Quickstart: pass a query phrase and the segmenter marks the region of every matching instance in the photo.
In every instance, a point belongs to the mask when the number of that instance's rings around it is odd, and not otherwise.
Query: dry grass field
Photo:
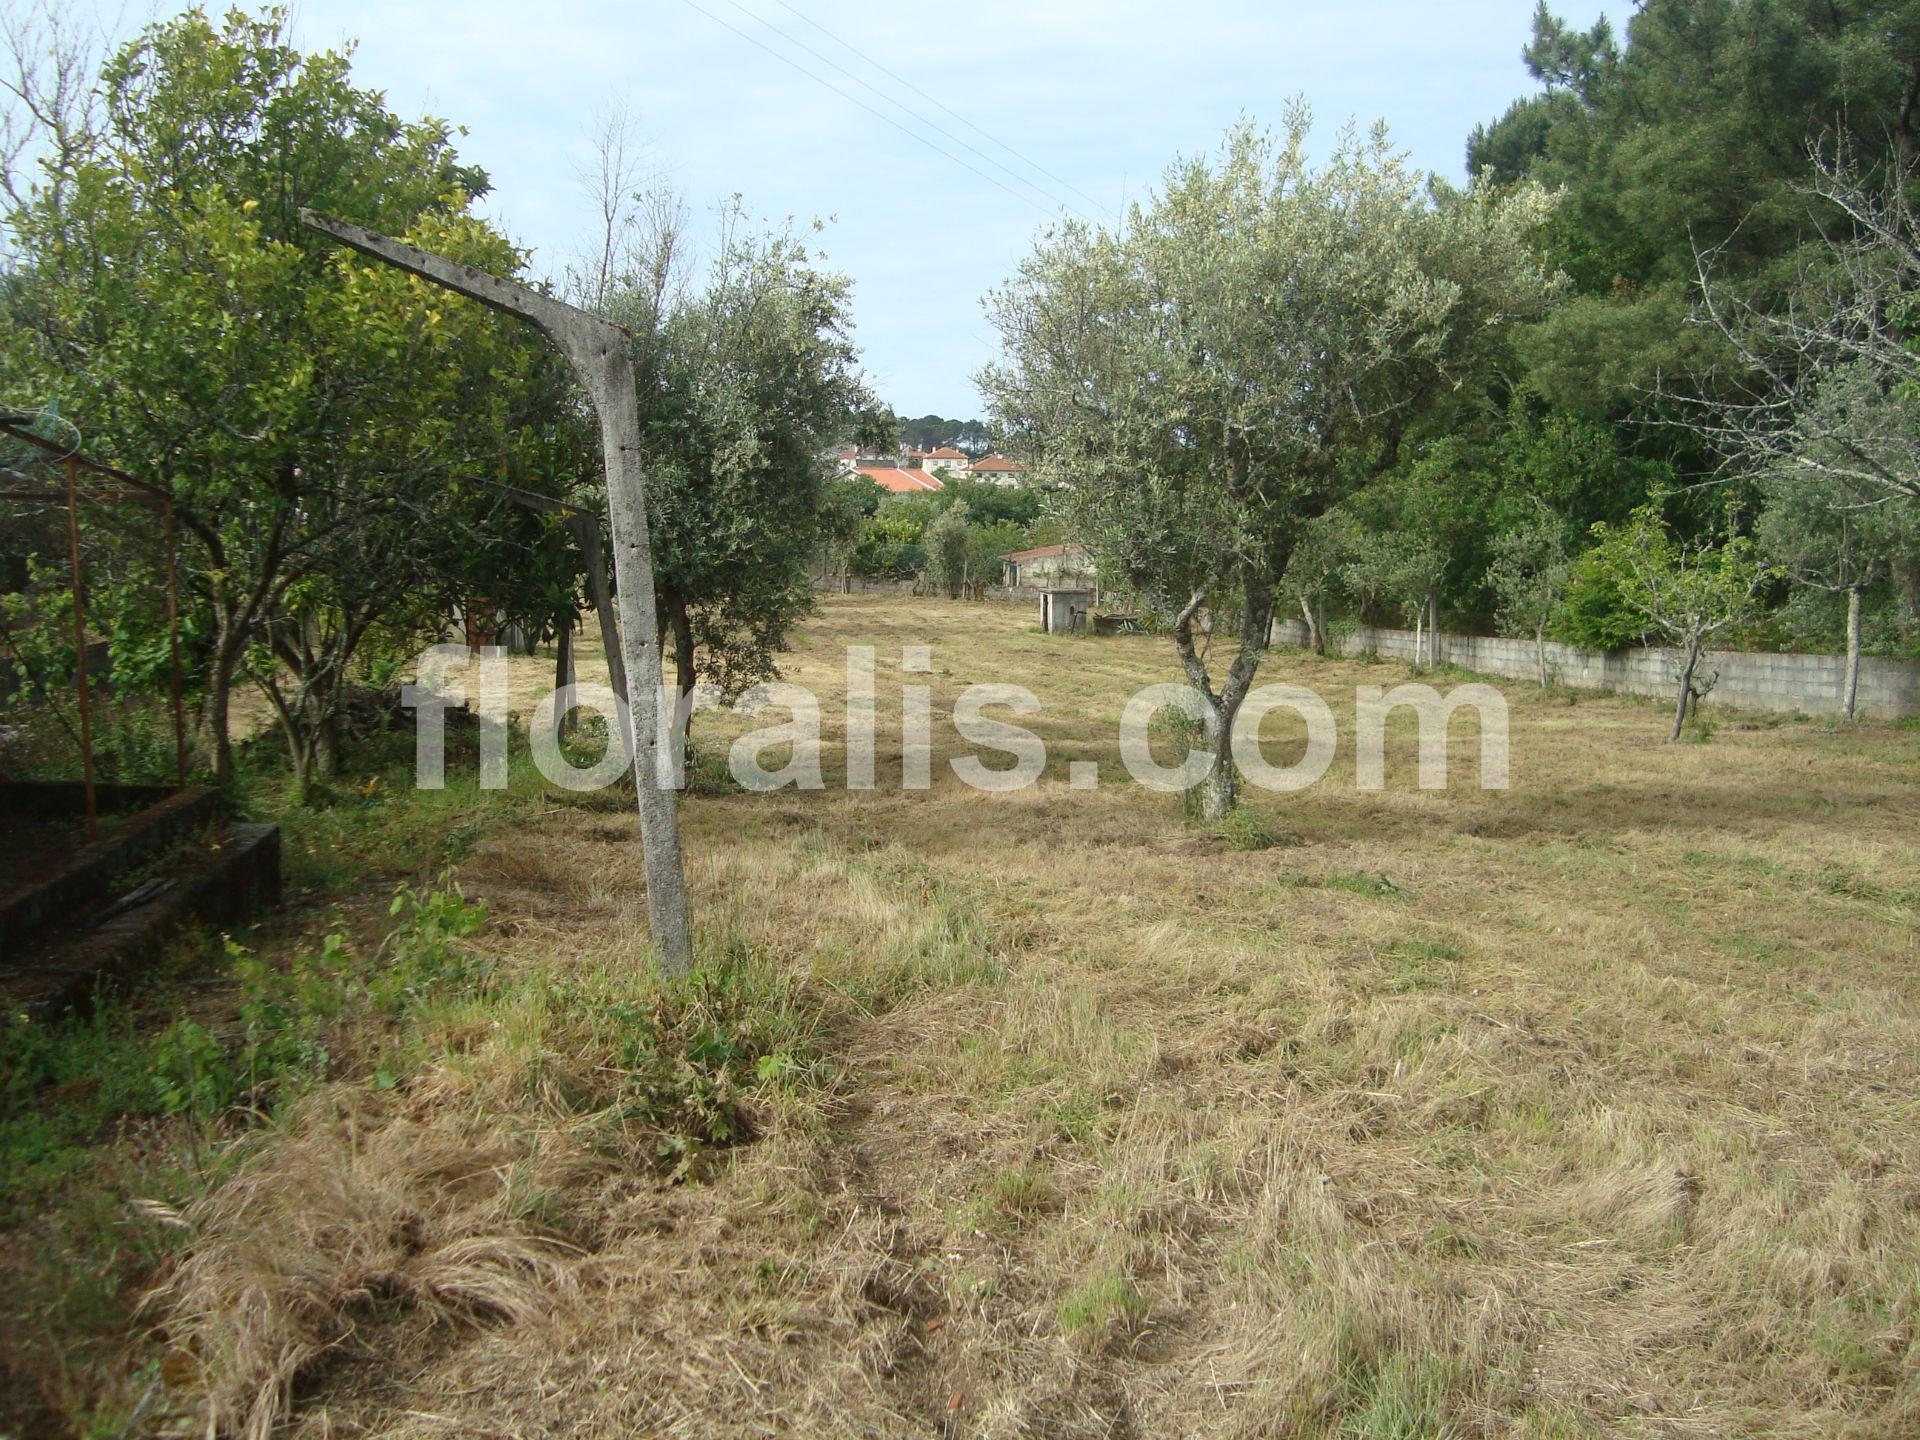
[[[1046,638],[1025,608],[835,596],[803,628],[785,674],[822,694],[830,756],[837,754],[844,647],[879,647],[879,788],[751,795],[710,780],[685,805],[687,863],[708,978],[668,992],[649,983],[639,845],[627,801],[554,795],[488,831],[457,877],[490,915],[470,944],[494,967],[487,991],[419,1010],[409,1069],[316,1087],[185,1217],[187,1248],[149,1312],[198,1424],[309,1437],[1269,1437],[1916,1436],[1920,1415],[1920,732],[1722,715],[1709,743],[1667,746],[1657,706],[1512,686],[1512,788],[1479,789],[1473,718],[1455,721],[1451,789],[1415,788],[1410,721],[1391,728],[1386,790],[1353,788],[1353,688],[1408,679],[1404,668],[1275,652],[1261,677],[1315,686],[1341,717],[1342,749],[1325,781],[1298,796],[1248,794],[1267,847],[1185,829],[1177,800],[1127,783],[1115,752],[1120,706],[1140,686],[1177,677],[1167,640]],[[1040,695],[1048,772],[1029,790],[985,795],[954,779],[951,703],[973,681],[1013,681]],[[900,790],[900,684],[933,685],[935,787]],[[767,720],[701,715],[705,747]],[[932,644],[934,674],[901,676],[899,646]],[[1099,790],[1067,788],[1072,759],[1100,762]],[[515,691],[530,696],[544,672],[525,661]],[[701,1126],[663,1123],[660,1096]]]

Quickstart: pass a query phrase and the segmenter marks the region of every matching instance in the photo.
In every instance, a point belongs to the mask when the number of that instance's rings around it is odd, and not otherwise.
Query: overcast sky
[[[556,274],[592,234],[579,171],[589,161],[595,113],[624,102],[650,146],[650,161],[701,213],[736,191],[756,215],[828,220],[822,248],[855,282],[856,335],[877,393],[902,414],[974,415],[981,407],[970,376],[994,351],[980,301],[1030,247],[1036,229],[1064,203],[1095,220],[1151,187],[1174,154],[1210,149],[1239,115],[1277,124],[1288,96],[1301,93],[1314,107],[1323,144],[1343,120],[1383,118],[1421,166],[1461,178],[1466,134],[1530,87],[1520,59],[1534,0],[1348,0],[1344,3],[1105,0],[999,0],[941,5],[907,0],[666,0],[428,5],[399,0],[297,0],[294,35],[309,50],[359,40],[354,72],[405,116],[437,113],[466,128],[463,156],[487,168],[496,187],[486,209],[535,254],[535,269]],[[1555,8],[1585,25],[1600,7],[1572,0]]]

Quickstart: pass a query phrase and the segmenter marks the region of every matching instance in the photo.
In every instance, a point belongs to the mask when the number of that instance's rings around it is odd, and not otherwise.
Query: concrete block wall
[[[816,581],[815,588],[825,593],[867,595],[912,596],[918,583],[923,592],[922,598],[946,598],[943,592],[936,592],[934,587],[910,580],[868,580],[853,578],[843,582],[836,580]],[[1038,603],[1045,592],[1041,587],[986,586],[980,594],[983,600],[1007,603]]]
[[[1702,674],[1719,676],[1705,703],[1737,709],[1799,712],[1835,716],[1843,711],[1845,656],[1726,651],[1710,651],[1702,659]],[[1550,675],[1563,686],[1669,699],[1679,681],[1680,652],[1662,647],[1633,648],[1615,652],[1595,652],[1548,642],[1545,654]],[[1441,633],[1437,649],[1439,660],[1478,673],[1530,681],[1539,676],[1534,642],[1526,639]],[[1920,663],[1863,656],[1858,689],[1858,713],[1881,719],[1920,714]],[[1372,653],[1412,663],[1416,637],[1413,631],[1359,626],[1346,637],[1343,648],[1346,654]],[[1271,637],[1275,644],[1305,646],[1309,635],[1303,620],[1276,620]]]

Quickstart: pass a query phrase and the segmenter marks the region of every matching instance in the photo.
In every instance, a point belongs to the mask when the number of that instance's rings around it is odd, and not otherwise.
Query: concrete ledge
[[[0,895],[0,961],[27,945],[37,930],[107,897],[118,875],[169,850],[187,835],[213,821],[219,807],[218,792],[204,787],[102,786],[96,795],[104,814],[137,810],[129,819],[76,850],[57,873]],[[70,781],[0,785],[0,823],[8,813],[44,818],[75,814],[84,807],[83,787]]]
[[[10,780],[0,784],[0,817],[16,815],[32,819],[52,819],[83,814],[85,807],[85,785],[79,780]],[[178,792],[182,787],[168,784],[133,784],[102,782],[95,786],[96,801],[100,814],[120,814],[154,805]]]
[[[183,873],[136,889],[107,911],[99,923],[61,944],[27,956],[0,973],[0,995],[10,1010],[43,1020],[69,1009],[86,1010],[101,987],[122,980],[158,959],[168,939],[189,924],[235,925],[278,903],[281,893],[279,828],[273,825],[234,825]]]

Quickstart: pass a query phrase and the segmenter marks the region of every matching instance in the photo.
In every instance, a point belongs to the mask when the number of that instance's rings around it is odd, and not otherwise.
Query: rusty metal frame
[[[185,785],[187,777],[187,749],[180,654],[177,567],[177,538],[173,498],[170,490],[84,456],[75,448],[61,446],[23,429],[12,415],[0,416],[0,434],[33,446],[48,456],[46,463],[62,466],[65,491],[0,490],[0,500],[35,500],[64,505],[67,514],[71,589],[73,594],[77,697],[79,709],[88,840],[97,836],[98,813],[91,717],[91,697],[87,663],[85,576],[81,553],[80,501],[158,504],[161,508],[166,567],[171,699],[178,783]],[[113,480],[131,488],[107,491],[82,491],[79,478],[82,471]]]

